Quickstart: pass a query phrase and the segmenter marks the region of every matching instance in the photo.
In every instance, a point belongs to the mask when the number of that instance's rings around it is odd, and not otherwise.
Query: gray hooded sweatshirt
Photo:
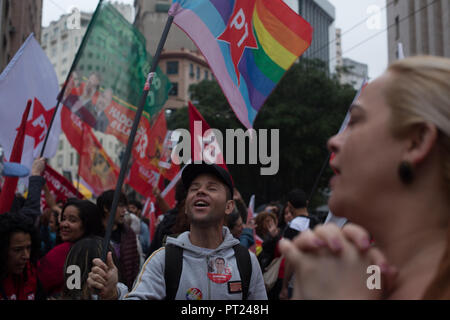
[[[176,300],[242,300],[242,292],[235,292],[233,283],[241,281],[233,248],[239,241],[232,236],[228,228],[223,227],[224,240],[218,248],[210,249],[194,246],[189,240],[189,232],[185,232],[176,238],[168,238],[166,242],[183,248],[183,266],[178,290],[176,296]],[[119,283],[118,287],[119,295],[122,299],[145,300],[155,299],[160,300],[165,299],[166,289],[164,276],[165,262],[165,251],[164,247],[153,253],[146,261],[137,278],[131,292],[126,293],[126,288]],[[255,255],[250,252],[252,268],[248,297],[249,300],[267,300],[267,295],[259,263]]]

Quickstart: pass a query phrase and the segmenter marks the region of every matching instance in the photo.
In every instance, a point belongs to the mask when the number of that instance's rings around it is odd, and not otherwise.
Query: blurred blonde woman
[[[434,57],[413,57],[393,63],[384,74],[366,87],[358,100],[351,108],[351,118],[347,130],[329,139],[328,148],[337,155],[330,164],[336,173],[330,183],[333,192],[328,204],[334,214],[347,218],[353,223],[341,229],[333,225],[320,226],[311,231],[303,233],[292,242],[283,241],[281,247],[288,260],[294,264],[296,269],[296,285],[293,298],[302,299],[397,299],[450,298],[450,270],[449,235],[450,201],[450,59]],[[375,276],[378,269],[381,276],[378,285]],[[369,244],[370,235],[375,240],[375,246]],[[372,265],[379,266],[374,269],[367,268]]]

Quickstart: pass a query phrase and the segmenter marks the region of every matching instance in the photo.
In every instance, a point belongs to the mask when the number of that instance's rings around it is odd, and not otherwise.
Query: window
[[[209,76],[209,74],[208,70],[205,70],[204,73],[204,80],[208,80]]]
[[[178,74],[179,70],[179,62],[177,61],[168,61],[166,65],[167,71],[166,73],[169,75],[174,75]]]
[[[197,72],[196,79],[199,80],[200,80],[200,68],[201,67],[197,66]]]
[[[172,87],[168,94],[170,96],[178,96],[178,83],[174,82],[173,84],[172,82]]]
[[[70,166],[73,166],[74,162],[74,153],[72,153],[74,152],[70,153]]]
[[[189,74],[191,78],[194,78],[194,66],[191,62],[190,66],[190,70]]]
[[[63,164],[63,159],[64,161],[63,155],[59,155],[57,158],[57,166],[61,168],[62,168]]]
[[[58,150],[62,150],[64,146],[64,142],[65,141],[61,140],[60,139],[59,144]]]

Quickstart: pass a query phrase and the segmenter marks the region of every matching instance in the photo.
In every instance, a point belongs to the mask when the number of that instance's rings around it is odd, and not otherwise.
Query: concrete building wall
[[[170,7],[172,0],[136,0],[135,3],[136,17],[135,24],[145,37],[147,42],[147,50],[152,56],[155,54],[160,38],[162,34],[168,17],[167,13]],[[197,47],[183,31],[175,25],[172,25],[164,48],[169,51],[172,50],[178,50],[185,48],[193,51],[197,50]]]
[[[425,55],[430,55],[450,57],[450,1],[446,0],[397,0],[387,7],[387,19],[389,28],[388,33],[389,64],[398,58],[398,52],[397,48],[398,42],[403,44],[405,56]]]
[[[42,0],[0,0],[0,72],[4,69],[11,59],[31,33],[34,33],[35,38],[39,41],[41,34],[42,8]]]

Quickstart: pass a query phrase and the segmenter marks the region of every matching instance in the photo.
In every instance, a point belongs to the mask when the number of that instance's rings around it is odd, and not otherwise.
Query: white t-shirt
[[[289,227],[300,232],[304,231],[308,229],[309,229],[310,221],[310,219],[306,217],[302,216],[297,216],[299,217],[295,217],[289,224]]]

